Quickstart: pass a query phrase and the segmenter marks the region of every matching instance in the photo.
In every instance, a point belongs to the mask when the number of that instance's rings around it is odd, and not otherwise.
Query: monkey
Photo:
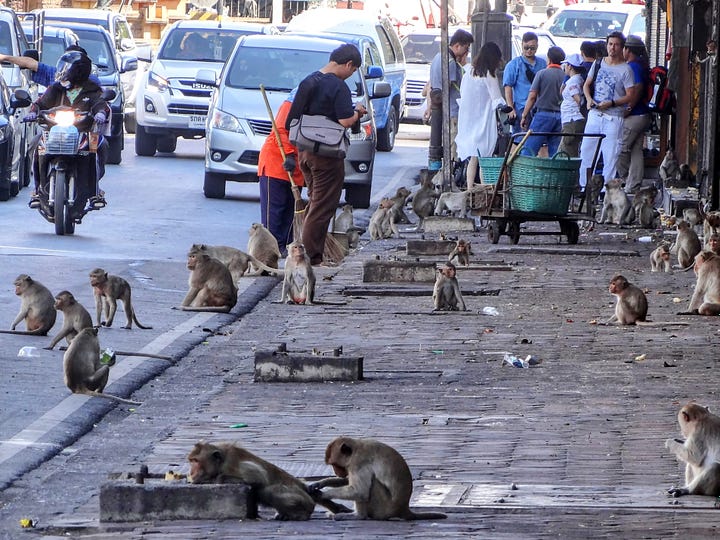
[[[432,215],[435,207],[435,203],[438,197],[437,191],[435,189],[431,179],[426,174],[426,176],[417,192],[414,195],[412,199],[412,209],[418,218],[419,219],[416,230],[422,230],[423,228],[424,219]]]
[[[634,285],[630,284],[628,280],[622,275],[616,275],[611,280],[609,286],[609,292],[617,297],[617,301],[614,315],[607,322],[607,324],[617,323],[623,325],[633,325],[640,321],[645,321],[647,316],[648,306],[647,298],[641,289]]]
[[[292,242],[288,247],[288,255],[285,262],[284,273],[284,278],[280,302],[286,302],[292,304],[298,304],[313,305],[315,289],[315,275],[308,255],[303,244],[296,242]]]
[[[91,326],[80,330],[66,350],[63,357],[64,379],[66,385],[73,394],[82,394],[110,399],[127,404],[140,405],[141,403],[105,393],[103,391],[108,381],[110,366],[114,364],[114,360],[109,364],[102,364],[100,360],[100,349],[97,335],[99,330]]]
[[[213,246],[205,244],[193,244],[190,249],[192,251],[203,252],[210,256],[219,260],[227,266],[235,283],[238,283],[241,277],[245,275],[251,263],[256,268],[273,275],[278,275],[278,269],[266,265],[262,262],[254,257],[238,249],[227,246]]]
[[[651,270],[653,272],[660,272],[662,267],[664,272],[668,273],[672,273],[670,258],[671,258],[669,245],[666,243],[662,243],[650,254]]]
[[[461,218],[466,218],[470,193],[469,189],[464,191],[456,192],[445,192],[441,194],[437,200],[434,210],[434,215],[442,215],[446,209],[451,215],[456,215]]]
[[[342,233],[346,233],[350,228],[354,228],[353,206],[349,204],[344,204],[342,207],[340,212],[333,218],[332,227],[332,232]]]
[[[204,253],[198,253],[192,250],[188,254],[187,267],[191,272],[188,280],[189,290],[181,305],[180,309],[187,311],[219,312],[228,313],[237,302],[237,288],[228,268],[220,261]]]
[[[54,325],[57,317],[57,312],[54,306],[54,299],[52,293],[43,285],[26,274],[21,274],[14,280],[15,294],[21,298],[20,311],[13,322],[10,330],[0,330],[0,333],[23,335],[32,335],[45,336]],[[14,330],[23,318],[25,321],[26,331]]]
[[[370,233],[371,239],[375,240],[388,238],[393,236],[400,237],[399,230],[394,220],[395,212],[393,200],[388,198],[383,198],[380,202],[377,208],[371,217],[368,227]]]
[[[373,439],[355,439],[348,437],[338,437],[328,444],[325,454],[325,462],[332,466],[336,476],[321,480],[308,486],[310,493],[317,493],[326,499],[338,498],[355,501],[355,512],[351,514],[335,514],[334,519],[363,519],[386,520],[396,518],[408,520],[431,519],[446,519],[446,515],[442,513],[415,513],[410,509],[409,504],[413,489],[411,472],[405,459],[392,447]]]
[[[586,194],[587,214],[594,218],[597,214],[597,208],[598,200],[604,184],[604,177],[600,174],[593,174],[586,186]]]
[[[50,344],[46,349],[52,350],[64,336],[69,346],[79,332],[86,328],[90,328],[93,326],[91,317],[89,313],[75,298],[70,292],[65,290],[56,295],[54,306],[57,311],[62,311],[64,320],[62,328],[59,332],[52,340]]]
[[[683,220],[688,222],[694,230],[698,231],[698,227],[702,225],[705,218],[703,213],[700,207],[695,208],[687,208],[683,209]]]
[[[395,223],[409,224],[410,221],[404,210],[407,200],[411,193],[406,187],[401,187],[397,189],[395,196],[390,199],[393,201],[394,214],[393,219]]]
[[[707,244],[706,245],[707,250],[711,251],[717,255],[720,255],[720,234],[716,233],[712,233],[706,240]]]
[[[439,269],[433,291],[434,311],[466,311],[466,307],[456,276],[456,266],[448,261],[443,268]]]
[[[656,186],[649,186],[639,190],[635,195],[633,202],[633,207],[636,220],[639,225],[646,228],[652,228],[659,216],[659,214],[653,205],[658,193]]]
[[[703,223],[703,233],[704,241],[707,243],[709,239],[712,234],[720,234],[720,211],[713,211],[706,214]]]
[[[694,314],[714,316],[720,314],[720,256],[710,251],[702,251],[695,258],[694,271],[697,278],[692,298],[686,312],[682,312],[679,314]]]
[[[458,239],[456,245],[450,253],[448,257],[448,261],[456,265],[462,265],[466,267],[469,266],[470,260],[470,255],[472,254],[470,241],[468,242],[462,239]]]
[[[360,236],[365,233],[365,229],[353,226],[347,229],[346,233],[348,245],[349,248],[352,249],[356,248],[358,245],[360,240]]]
[[[688,163],[682,163],[679,167],[677,178],[677,187],[684,188],[695,185],[696,179],[695,175],[692,171]]]
[[[260,223],[253,223],[250,228],[248,241],[247,252],[253,257],[272,269],[278,269],[278,261],[281,256],[279,246],[277,241],[270,231]],[[256,269],[258,273],[261,273],[261,269]]]
[[[127,323],[123,328],[131,329],[133,320],[140,329],[152,329],[152,327],[142,325],[137,318],[131,302],[131,289],[129,283],[121,277],[109,274],[101,268],[96,268],[89,273],[90,284],[93,289],[96,306],[97,325],[111,327],[117,308],[117,300],[123,301],[123,307],[126,315]],[[104,311],[106,321],[102,321],[102,315]]]
[[[710,413],[706,407],[693,403],[688,403],[682,407],[678,414],[678,420],[683,439],[667,439],[665,445],[679,460],[686,463],[685,476],[685,485],[681,487],[673,487],[668,490],[669,494],[675,497],[690,495],[720,496],[720,417]]]
[[[671,250],[676,253],[678,258],[679,268],[688,269],[692,266],[695,257],[702,249],[701,244],[696,233],[687,222],[681,220],[677,224],[678,233],[675,244]]]
[[[252,487],[256,492],[260,503],[274,508],[277,512],[275,519],[282,520],[309,520],[316,502],[324,506],[333,513],[343,513],[350,512],[349,508],[316,494],[311,494],[304,483],[277,466],[264,460],[245,449],[229,442],[212,444],[200,440],[187,455],[190,466],[188,482],[196,484],[221,483],[244,483]]]
[[[605,185],[606,189],[600,221],[600,223],[612,223],[618,225],[628,225],[634,221],[634,210],[627,195],[622,188],[622,182],[619,178],[608,181]]]
[[[679,174],[679,165],[676,159],[672,148],[668,148],[659,168],[659,175],[663,182],[665,187],[670,187],[676,180]]]

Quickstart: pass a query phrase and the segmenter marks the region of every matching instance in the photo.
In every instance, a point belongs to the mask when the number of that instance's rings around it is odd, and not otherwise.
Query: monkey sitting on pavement
[[[634,211],[627,195],[622,187],[622,182],[619,178],[608,181],[605,185],[606,191],[603,203],[603,207],[600,219],[600,223],[610,223],[618,225],[628,225],[634,221]]]
[[[270,231],[260,223],[253,223],[249,230],[249,234],[247,250],[248,254],[272,269],[278,269],[278,261],[281,256],[279,246],[277,241]],[[256,269],[258,273],[262,273],[262,269]]]
[[[399,230],[395,221],[395,213],[396,213],[392,199],[384,198],[379,203],[378,207],[372,215],[369,222],[368,229],[372,240],[389,238],[393,236],[400,237]]]
[[[672,273],[671,264],[670,246],[666,242],[662,242],[650,255],[651,267],[651,272],[658,272],[662,270],[667,273]]]
[[[227,266],[236,284],[241,277],[245,275],[251,263],[255,268],[273,275],[277,275],[279,273],[277,268],[270,267],[254,257],[238,249],[227,246],[213,246],[205,244],[193,244],[189,250],[194,251],[203,252],[212,257],[217,259]]]
[[[438,199],[434,210],[434,214],[440,216],[446,211],[450,214],[462,218],[466,218],[469,202],[469,197],[471,192],[468,190],[457,192],[445,192],[440,195]]]
[[[51,292],[43,285],[26,274],[21,274],[14,280],[15,294],[21,298],[20,311],[13,322],[10,330],[0,330],[0,333],[24,335],[47,335],[48,331],[54,326],[57,315],[55,307],[55,301]],[[26,331],[15,330],[16,326],[24,319]]]
[[[62,338],[66,338],[67,343],[70,344],[73,340],[83,329],[92,327],[92,319],[89,313],[75,298],[69,291],[62,291],[55,296],[55,310],[63,312],[63,325],[60,331],[52,340],[50,344],[46,349],[52,350]]]
[[[450,253],[448,257],[448,261],[456,265],[469,266],[470,260],[470,256],[472,253],[470,243],[462,239],[458,239],[456,245]]]
[[[90,282],[95,298],[96,308],[97,326],[111,327],[117,308],[117,300],[122,301],[127,320],[126,325],[122,328],[131,329],[133,320],[140,329],[152,329],[152,327],[142,325],[137,318],[131,300],[131,289],[129,283],[121,277],[109,274],[101,268],[96,268],[89,273]],[[105,316],[106,320],[102,320],[103,311]]]
[[[390,199],[393,201],[394,214],[393,218],[395,223],[409,224],[410,221],[404,210],[407,200],[411,193],[406,187],[399,187],[395,196]]]
[[[695,257],[694,271],[697,278],[692,298],[686,312],[682,312],[679,314],[695,314],[712,316],[716,316],[720,314],[720,257],[713,252],[709,251],[702,251]]]
[[[434,214],[433,213],[438,195],[430,178],[426,176],[419,189],[414,195],[412,199],[412,209],[413,211],[419,219],[417,226],[417,230],[422,230],[423,228],[424,219]]]
[[[631,284],[623,275],[616,275],[611,280],[609,286],[609,292],[617,297],[617,301],[614,314],[607,322],[607,324],[617,323],[623,325],[631,325],[635,324],[639,321],[645,321],[648,310],[648,304],[647,299],[643,291],[636,286]]]
[[[324,506],[333,513],[351,512],[348,508],[317,495],[310,494],[305,484],[282,469],[264,460],[247,450],[232,443],[220,443],[212,444],[201,441],[196,444],[189,454],[190,470],[188,481],[195,484],[222,483],[245,483],[255,490],[260,503],[274,508],[277,512],[275,519],[282,520],[308,520],[313,512],[316,502]]]
[[[703,237],[706,245],[711,235],[716,234],[720,234],[720,211],[713,211],[706,214],[703,223]]]
[[[660,177],[663,181],[665,187],[671,187],[679,176],[679,164],[675,157],[674,151],[670,148],[668,148],[662,161],[658,172]]]
[[[180,309],[187,311],[220,312],[228,313],[237,302],[237,288],[228,268],[220,261],[205,254],[191,250],[188,254],[187,268],[191,271],[188,282],[189,290],[181,305]]]
[[[684,439],[667,439],[665,445],[679,460],[686,463],[684,487],[671,487],[667,492],[675,497],[690,495],[704,495],[716,497],[720,495],[720,417],[710,413],[708,409],[694,403],[689,403],[682,407],[678,414],[678,422]]]
[[[108,381],[110,365],[114,365],[114,359],[108,364],[102,364],[100,357],[100,350],[97,336],[98,328],[88,327],[79,332],[71,342],[64,354],[63,363],[65,384],[73,394],[82,394],[110,399],[120,402],[135,405],[140,405],[140,403],[109,394],[102,393]]]
[[[678,221],[677,226],[678,233],[675,243],[670,251],[676,253],[678,258],[679,268],[684,269],[689,269],[693,265],[696,255],[701,251],[702,247],[697,235],[688,222],[682,221]]]
[[[335,514],[334,519],[372,519],[377,520],[402,519],[409,520],[432,519],[445,519],[447,515],[440,513],[415,513],[410,509],[409,504],[413,489],[411,472],[407,463],[400,453],[388,445],[372,439],[356,439],[348,437],[338,437],[328,444],[325,454],[325,462],[332,466],[336,476],[324,479],[309,486],[309,492],[328,500],[336,498],[355,501],[355,512],[351,514]]]
[[[432,296],[434,304],[434,311],[458,311],[456,310],[466,311],[466,307],[456,276],[456,266],[448,261],[443,268],[438,270]]]
[[[286,259],[284,270],[284,278],[280,302],[295,304],[313,305],[316,279],[311,263],[310,258],[307,254],[303,244],[297,242],[293,242],[288,245],[288,255]]]
[[[657,197],[658,191],[655,186],[648,186],[637,191],[633,200],[633,207],[636,221],[641,227],[650,228],[654,227],[656,221],[659,216],[659,212],[655,209],[654,204],[655,198]]]

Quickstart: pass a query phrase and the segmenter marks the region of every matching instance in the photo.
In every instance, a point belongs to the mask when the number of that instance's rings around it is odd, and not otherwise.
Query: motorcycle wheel
[[[66,205],[66,194],[65,171],[55,171],[54,204],[54,222],[56,235],[65,235],[66,215],[69,209]]]

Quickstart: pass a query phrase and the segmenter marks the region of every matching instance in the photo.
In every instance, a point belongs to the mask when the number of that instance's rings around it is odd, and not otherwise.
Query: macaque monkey
[[[681,220],[677,224],[677,228],[678,232],[676,241],[672,249],[677,254],[679,267],[685,269],[689,269],[693,264],[695,257],[702,249],[698,236],[692,228],[689,223]]]
[[[605,185],[606,191],[603,204],[603,208],[600,219],[600,223],[610,223],[618,225],[628,225],[634,221],[634,210],[627,195],[622,187],[622,182],[619,178],[608,181]]]
[[[284,278],[280,302],[284,302],[298,304],[313,305],[315,289],[315,277],[310,258],[307,254],[303,244],[296,242],[292,242],[288,247],[288,255],[286,259],[284,270]]]
[[[395,223],[409,224],[410,222],[404,210],[408,198],[411,194],[410,190],[404,187],[399,187],[395,196],[390,199],[393,201],[394,215],[393,219]]]
[[[631,325],[635,324],[639,321],[645,321],[647,316],[648,306],[647,298],[641,289],[634,285],[630,284],[624,276],[620,275],[616,275],[611,280],[609,286],[609,292],[617,297],[615,313],[607,322],[607,324],[617,323],[623,325]]]
[[[720,256],[710,251],[702,251],[696,256],[695,260],[694,271],[697,277],[695,288],[687,311],[680,314],[694,314],[715,316],[720,314]]]
[[[434,214],[440,216],[446,211],[450,214],[462,218],[466,217],[468,208],[470,192],[468,189],[464,191],[456,192],[445,192],[440,195],[434,209]]]
[[[471,248],[471,244],[463,239],[458,239],[456,245],[450,253],[448,257],[449,262],[455,265],[469,266],[470,260],[470,256],[472,253]]]
[[[205,244],[192,244],[190,251],[202,252],[218,260],[227,266],[236,284],[242,276],[245,275],[251,262],[255,269],[261,270],[273,275],[277,275],[279,273],[277,268],[272,268],[254,257],[236,248],[225,246],[213,246]]]
[[[695,403],[689,403],[682,407],[678,414],[678,420],[683,439],[667,439],[665,445],[679,460],[686,463],[685,476],[685,486],[669,488],[668,493],[676,497],[687,495],[695,495],[720,496],[720,417],[710,413],[708,409]]]
[[[466,311],[466,307],[460,289],[456,276],[456,266],[448,261],[443,268],[438,270],[433,292],[434,311]]]
[[[16,295],[20,297],[21,301],[20,311],[13,322],[10,330],[1,330],[0,333],[24,335],[46,335],[55,323],[57,314],[52,293],[44,285],[25,274],[20,274],[14,281]],[[24,319],[26,331],[15,330],[16,326]]]
[[[332,227],[332,232],[343,233],[347,233],[348,229],[354,228],[353,206],[349,204],[342,205],[342,207],[340,212],[333,218]]]
[[[142,325],[137,318],[131,302],[131,289],[129,283],[121,277],[109,274],[101,268],[96,268],[89,273],[90,284],[93,289],[96,306],[96,314],[97,326],[111,327],[117,308],[117,300],[122,301],[127,320],[126,325],[122,328],[131,329],[133,320],[140,329],[152,329],[152,327]],[[102,321],[103,311],[107,320]]]
[[[69,291],[62,291],[55,296],[55,301],[54,306],[57,311],[62,311],[63,315],[63,325],[60,331],[52,340],[50,344],[46,349],[52,350],[62,338],[66,338],[67,343],[70,344],[73,340],[83,329],[93,327],[92,319],[88,311],[79,303]]]
[[[420,187],[413,197],[412,202],[412,209],[419,219],[417,230],[422,230],[424,219],[432,215],[435,207],[435,203],[438,197],[438,195],[430,178],[426,177]]]
[[[712,233],[706,240],[706,249],[711,251],[717,255],[720,255],[720,234],[716,233]]]
[[[648,228],[653,227],[655,221],[659,214],[656,210],[654,204],[655,198],[657,197],[658,191],[655,186],[648,186],[637,191],[633,200],[633,207],[635,216],[637,223],[643,227]]]
[[[80,331],[70,344],[64,354],[63,363],[65,384],[73,394],[82,394],[110,399],[127,404],[140,405],[139,402],[128,400],[109,394],[104,394],[103,391],[108,381],[110,366],[114,364],[114,360],[109,364],[103,365],[100,360],[100,349],[97,336],[98,328],[88,327]]]
[[[604,177],[600,174],[592,174],[586,186],[586,196],[587,212],[591,217],[595,217],[597,214],[597,207],[600,194],[604,185]]]
[[[191,250],[188,254],[187,268],[191,271],[188,282],[189,290],[181,305],[180,309],[187,311],[219,312],[228,313],[237,302],[237,288],[228,268],[220,261],[205,254]]]
[[[706,213],[703,225],[703,236],[706,244],[711,235],[716,234],[720,234],[720,211],[714,211]]]
[[[380,202],[377,208],[371,217],[368,227],[371,239],[375,240],[388,238],[393,236],[400,237],[399,230],[395,222],[395,209],[392,199],[387,198],[383,198]]]
[[[685,188],[690,186],[694,186],[696,181],[696,177],[689,165],[690,164],[684,163],[679,166],[679,170],[677,178],[678,187]]]
[[[679,175],[679,165],[676,159],[672,148],[668,148],[659,168],[659,175],[666,187],[668,187],[675,182]]]
[[[279,246],[277,241],[270,231],[260,223],[253,223],[249,230],[249,234],[247,250],[250,255],[272,269],[278,269],[278,261],[281,256]],[[256,269],[259,274],[262,269]]]
[[[309,494],[306,485],[301,481],[275,465],[232,443],[220,443],[212,444],[201,441],[196,444],[189,454],[190,470],[188,481],[195,484],[222,483],[243,483],[252,487],[256,492],[260,503],[274,508],[277,512],[275,519],[282,520],[308,520],[313,512],[316,502],[324,506],[334,513],[351,512],[348,508],[329,500],[324,500],[321,496]]]
[[[386,520],[396,518],[408,520],[431,519],[446,519],[446,515],[442,513],[415,513],[408,507],[413,488],[411,471],[404,458],[392,447],[372,439],[355,439],[348,437],[339,437],[330,442],[325,451],[325,462],[332,466],[336,476],[324,479],[309,486],[310,493],[317,493],[325,499],[336,498],[355,501],[355,513],[335,515],[334,519],[363,519]]]
[[[684,208],[683,211],[683,220],[689,223],[693,229],[697,231],[697,227],[704,223],[704,217],[700,208]]]
[[[651,270],[653,272],[663,271],[668,273],[672,273],[670,258],[671,260],[670,249],[668,243],[662,243],[650,254]]]

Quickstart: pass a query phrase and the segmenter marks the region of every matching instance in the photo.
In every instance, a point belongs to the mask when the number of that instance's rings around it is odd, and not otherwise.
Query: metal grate
[[[259,152],[257,151],[246,150],[238,159],[238,163],[241,163],[249,165],[257,165],[259,158]]]
[[[79,132],[72,132],[50,131],[47,136],[45,145],[46,153],[50,154],[73,155],[76,153],[79,139]]]
[[[193,115],[201,115],[206,116],[208,113],[208,105],[185,104],[179,103],[171,103],[168,107],[168,112],[172,114]]]
[[[272,124],[270,120],[247,120],[254,134],[259,135],[269,135],[272,131]]]

